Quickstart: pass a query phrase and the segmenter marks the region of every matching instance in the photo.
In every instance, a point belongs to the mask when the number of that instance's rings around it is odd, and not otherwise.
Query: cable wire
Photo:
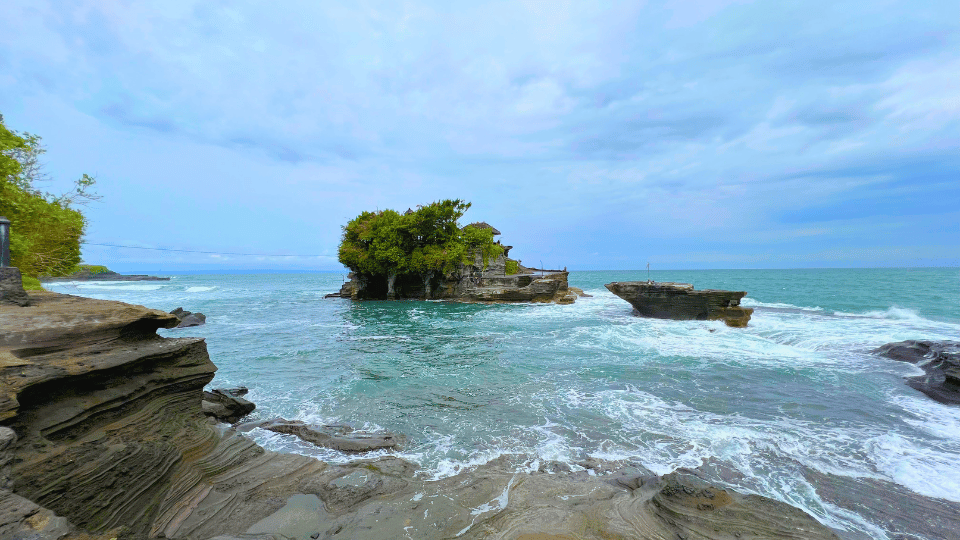
[[[160,248],[111,244],[84,242],[81,243],[85,245],[107,247],[134,249],[176,252],[204,254],[231,255],[240,256],[286,257],[324,257],[327,255],[310,255],[288,254],[242,253],[194,250],[190,250],[167,248]]]

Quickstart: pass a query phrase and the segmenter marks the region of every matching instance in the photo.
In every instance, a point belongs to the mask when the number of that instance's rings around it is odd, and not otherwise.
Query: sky
[[[473,203],[461,222],[487,221],[525,265],[579,269],[653,269],[960,266],[960,2],[855,1],[752,2],[719,0],[648,2],[481,1],[293,2],[5,0],[0,25],[0,111],[8,128],[43,136],[49,191],[65,191],[83,172],[96,176],[101,201],[89,205],[84,261],[124,271],[260,269],[342,271],[336,256],[342,225],[364,210],[406,209],[449,197]],[[214,252],[192,253],[109,247],[98,244]]]

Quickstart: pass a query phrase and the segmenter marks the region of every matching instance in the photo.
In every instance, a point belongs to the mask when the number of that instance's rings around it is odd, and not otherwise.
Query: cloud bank
[[[90,208],[90,242],[309,256],[227,260],[87,246],[86,259],[135,267],[289,267],[333,269],[341,224],[364,209],[409,207],[442,198],[464,198],[474,203],[466,218],[494,223],[519,257],[577,269],[642,268],[648,260],[663,268],[960,265],[960,76],[960,7],[954,2],[907,3],[608,2],[601,8],[581,2],[492,2],[452,5],[448,2],[350,3],[165,2],[162,6],[123,2],[14,2],[0,24],[0,110],[11,128],[39,133],[47,141],[50,173],[67,181],[85,171],[97,173],[105,202]]]

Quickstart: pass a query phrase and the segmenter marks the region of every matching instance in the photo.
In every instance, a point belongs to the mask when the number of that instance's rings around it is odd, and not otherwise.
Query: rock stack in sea
[[[448,478],[432,481],[416,476],[416,465],[388,456],[333,465],[312,458],[263,450],[235,428],[209,420],[202,411],[203,391],[216,372],[202,338],[160,338],[155,330],[176,326],[176,316],[143,307],[44,292],[30,293],[30,306],[0,305],[0,538],[72,539],[163,538],[281,538],[439,539],[444,538],[562,539],[627,538],[713,538],[835,539],[833,532],[800,510],[771,499],[709,485],[697,470],[681,470],[659,477],[636,463],[585,462],[577,466],[547,462],[531,473],[527,456],[506,456]],[[279,431],[301,431],[302,424],[287,422]]]
[[[565,268],[548,270],[524,267],[518,260],[508,258],[512,246],[503,246],[503,254],[485,261],[480,253],[475,254],[471,262],[459,265],[456,270],[445,273],[437,272],[427,276],[415,275],[398,275],[391,281],[382,276],[371,276],[352,271],[340,291],[326,296],[331,297],[350,298],[354,300],[375,299],[439,299],[466,302],[491,303],[515,303],[522,302],[572,304],[579,297],[586,296],[581,289],[568,286],[569,273]],[[474,223],[466,227],[492,228],[494,235],[500,235],[499,231],[485,223]]]
[[[730,327],[746,327],[754,309],[739,307],[740,300],[748,293],[741,291],[707,290],[695,290],[692,284],[648,281],[610,282],[604,286],[616,295],[630,303],[638,315],[646,317],[683,320],[722,320]]]

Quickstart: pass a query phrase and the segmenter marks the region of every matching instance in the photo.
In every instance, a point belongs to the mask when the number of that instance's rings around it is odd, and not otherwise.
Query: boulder
[[[925,375],[909,378],[907,384],[939,402],[947,404],[960,404],[960,341],[921,341],[909,340],[886,344],[872,351],[884,357],[917,365],[925,371]]]
[[[739,307],[740,300],[748,293],[741,291],[707,290],[694,290],[693,285],[681,283],[660,283],[651,281],[610,282],[604,286],[616,295],[630,303],[638,315],[646,317],[681,320],[722,320],[730,327],[746,327],[754,310],[750,308]]]
[[[203,392],[203,399],[201,403],[201,409],[204,414],[225,422],[233,423],[252,412],[256,408],[255,404],[240,397],[245,394],[246,389],[241,387],[241,389],[217,389]],[[245,390],[238,395],[238,391]]]
[[[30,304],[30,299],[23,287],[21,274],[18,268],[12,267],[0,267],[0,305],[26,306]]]
[[[175,315],[180,321],[176,328],[181,328],[199,326],[205,324],[206,316],[201,313],[195,313],[185,310],[181,307],[179,307],[170,312],[170,314]]]

